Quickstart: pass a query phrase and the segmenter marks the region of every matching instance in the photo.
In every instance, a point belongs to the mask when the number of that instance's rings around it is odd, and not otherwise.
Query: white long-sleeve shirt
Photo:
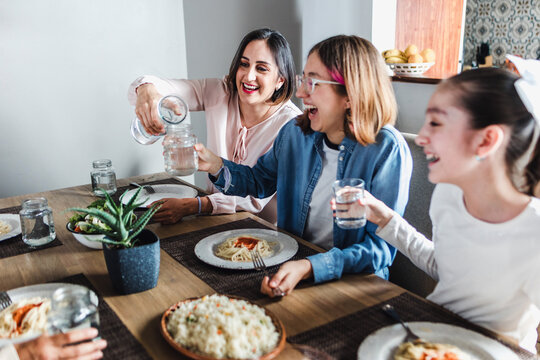
[[[430,214],[433,225],[433,242],[427,239],[396,213],[385,227],[377,229],[377,234],[404,254],[416,265],[439,282],[434,290],[427,298],[477,324],[517,340],[521,346],[531,352],[536,353],[537,329],[540,322],[540,230],[540,199],[532,198],[525,210],[514,218],[504,223],[492,224],[477,219],[469,214],[463,202],[463,193],[459,187],[447,184],[438,184],[435,189],[431,199]]]
[[[283,104],[272,116],[260,123],[248,129],[242,126],[237,94],[231,95],[228,90],[224,79],[204,79],[198,80],[164,79],[153,76],[142,76],[134,81],[130,86],[128,92],[128,101],[135,106],[137,97],[135,90],[139,85],[151,82],[162,96],[172,94],[181,97],[187,104],[190,111],[205,111],[207,130],[207,147],[217,155],[240,164],[253,166],[261,155],[267,152],[272,146],[274,140],[282,126],[288,121],[302,113],[290,100]],[[244,198],[235,196],[226,196],[216,190],[209,180],[207,186],[207,191],[213,193],[209,197],[213,207],[212,214],[233,213],[240,209],[255,213],[272,223],[276,223],[276,202],[275,195],[264,199],[259,199],[249,196]]]

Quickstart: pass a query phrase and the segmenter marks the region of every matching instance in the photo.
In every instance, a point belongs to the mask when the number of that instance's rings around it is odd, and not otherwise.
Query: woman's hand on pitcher
[[[163,125],[159,118],[157,107],[161,96],[157,91],[153,84],[147,83],[136,88],[137,98],[135,112],[146,132],[152,135],[161,135],[165,130]]]

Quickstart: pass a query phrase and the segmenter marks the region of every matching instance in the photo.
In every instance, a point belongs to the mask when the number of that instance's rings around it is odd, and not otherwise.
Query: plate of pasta
[[[371,334],[363,341],[358,350],[358,359],[402,360],[433,359],[478,360],[518,360],[517,355],[504,345],[479,333],[460,327],[442,323],[426,322],[408,322],[410,329],[428,343],[402,343],[406,333],[400,324],[384,327]]]
[[[27,286],[6,291],[13,302],[10,306],[0,311],[0,347],[8,343],[17,343],[30,340],[39,336],[47,330],[48,324],[48,319],[51,308],[51,300],[53,292],[61,287],[81,287],[83,286],[64,283],[50,283]],[[96,294],[91,291],[91,301],[98,306],[98,298]]]
[[[294,256],[298,250],[298,242],[290,236],[280,232],[268,229],[254,229],[241,229],[231,230],[214,234],[200,240],[195,247],[195,253],[198,258],[204,262],[211,265],[222,268],[242,270],[250,270],[254,269],[251,256],[251,250],[257,250],[263,258],[266,265],[271,266],[278,265],[288,260]]]
[[[15,214],[0,214],[0,241],[8,239],[20,234],[21,233],[21,229],[19,215]]]
[[[267,360],[275,358],[284,348],[286,339],[285,329],[281,321],[270,311],[247,300],[234,296],[213,294],[197,298],[191,298],[183,300],[169,307],[162,316],[160,327],[161,332],[166,341],[175,349],[184,355],[192,359],[203,360],[226,359],[254,359]]]

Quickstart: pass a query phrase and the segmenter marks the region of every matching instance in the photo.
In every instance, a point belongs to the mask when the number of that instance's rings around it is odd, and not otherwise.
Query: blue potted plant
[[[104,238],[96,240],[102,242],[105,259],[109,275],[114,288],[122,294],[129,294],[143,291],[156,287],[158,281],[160,261],[160,252],[159,237],[153,232],[145,228],[150,219],[161,206],[161,203],[156,203],[139,217],[134,214],[134,210],[141,206],[146,200],[138,200],[139,195],[142,188],[139,188],[125,206],[122,200],[127,191],[120,197],[120,203],[116,204],[105,190],[100,189],[105,197],[105,204],[104,209],[92,208],[70,208],[65,211],[75,211],[86,215],[90,215],[105,224],[110,230],[105,227],[89,224],[97,233],[105,234]]]

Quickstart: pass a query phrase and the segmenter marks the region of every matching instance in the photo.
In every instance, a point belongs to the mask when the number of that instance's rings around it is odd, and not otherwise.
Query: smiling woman
[[[294,65],[289,46],[286,40],[279,32],[265,28],[252,31],[245,36],[240,43],[231,64],[228,76],[222,79],[187,80],[183,79],[163,79],[152,76],[143,76],[134,81],[129,90],[129,101],[136,106],[135,110],[145,129],[152,134],[160,134],[163,130],[157,116],[156,104],[164,94],[174,94],[184,99],[191,111],[205,111],[206,116],[208,145],[210,149],[226,159],[243,164],[253,165],[260,155],[269,150],[280,128],[289,120],[300,114],[300,110],[290,101],[294,87]],[[218,192],[209,182],[207,190],[214,194],[197,199],[167,199],[153,219],[165,223],[175,223],[187,215],[206,213],[214,214],[233,213],[240,209],[256,213],[271,222],[275,222],[276,214],[276,206],[272,193],[263,199],[249,197],[226,196]]]

